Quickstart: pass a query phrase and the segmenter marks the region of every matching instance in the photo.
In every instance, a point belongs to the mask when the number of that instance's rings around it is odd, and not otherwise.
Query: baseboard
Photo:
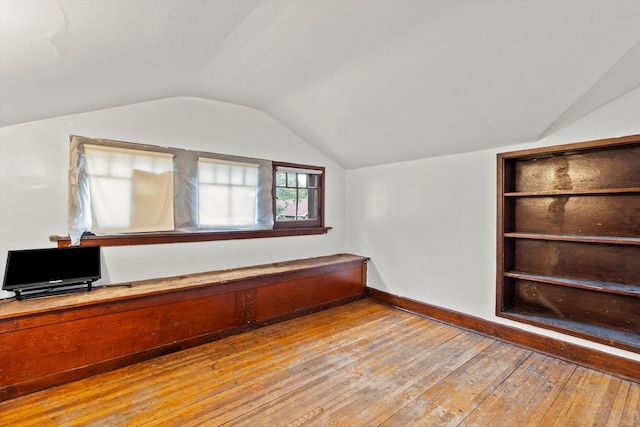
[[[534,333],[458,312],[446,309],[367,287],[366,291],[367,297],[375,301],[459,327],[555,357],[590,368],[602,371],[635,382],[640,382],[640,362],[546,336],[539,335]]]

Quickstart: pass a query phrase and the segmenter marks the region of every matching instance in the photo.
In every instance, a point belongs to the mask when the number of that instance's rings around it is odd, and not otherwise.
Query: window
[[[253,227],[256,222],[257,207],[258,173],[259,164],[234,162],[212,159],[198,158],[198,227],[202,228],[223,227]]]
[[[174,229],[173,202],[173,154],[89,145],[85,145],[84,150],[88,183],[88,196],[91,201],[91,231],[95,233],[166,231]]]
[[[272,162],[267,160],[108,140],[72,136],[70,148],[69,207],[69,238],[51,236],[61,246],[84,244],[116,245],[229,239],[327,233],[323,224],[323,196],[322,189],[324,168]],[[282,185],[274,186],[274,179],[283,180]]]
[[[275,224],[276,228],[322,226],[323,182],[323,176],[324,168],[308,166],[285,164],[276,164],[274,168],[275,198]]]

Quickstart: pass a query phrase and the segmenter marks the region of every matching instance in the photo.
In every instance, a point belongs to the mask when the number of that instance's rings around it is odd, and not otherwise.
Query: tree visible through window
[[[275,169],[275,214],[276,224],[282,227],[293,226],[313,226],[321,224],[322,183],[323,173],[322,168],[298,167],[279,165]]]
[[[101,244],[116,236],[138,234],[128,240],[126,244],[140,244],[158,242],[214,240],[324,233],[323,210],[323,168],[278,162],[268,160],[119,141],[72,136],[70,147],[69,192],[69,240],[71,245],[81,244],[83,237],[96,242],[102,237]],[[184,238],[188,234],[199,235],[191,240]],[[297,228],[295,233],[284,228]],[[142,234],[148,235],[148,242]]]

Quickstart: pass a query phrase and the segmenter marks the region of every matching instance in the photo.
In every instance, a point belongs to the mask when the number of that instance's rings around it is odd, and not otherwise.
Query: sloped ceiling
[[[283,1],[71,0],[0,0],[0,122],[2,126],[174,96],[193,96],[260,108],[347,169],[535,141],[640,86],[640,1],[610,0],[465,1],[401,0]]]

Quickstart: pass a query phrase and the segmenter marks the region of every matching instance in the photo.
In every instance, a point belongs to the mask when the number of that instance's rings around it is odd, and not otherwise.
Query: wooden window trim
[[[93,236],[86,236],[82,238],[80,246],[117,246],[172,243],[232,240],[279,237],[326,234],[333,227],[307,227],[300,228],[261,230],[222,231],[206,232],[176,232],[138,233],[115,235]],[[71,242],[68,236],[50,236],[51,241],[57,242],[58,247],[69,247]]]
[[[197,158],[203,157],[226,161],[248,160],[252,163],[260,164],[268,162],[269,166],[264,165],[264,174],[270,174],[273,179],[277,167],[286,167],[298,169],[308,169],[320,172],[318,187],[318,218],[314,220],[303,220],[293,221],[289,224],[279,224],[275,219],[276,205],[274,184],[271,190],[271,209],[267,203],[265,195],[262,212],[274,213],[273,224],[270,219],[255,229],[215,229],[193,230],[191,224],[179,231],[125,232],[119,233],[95,235],[88,233],[81,238],[80,245],[85,246],[116,246],[210,241],[248,239],[261,238],[326,234],[332,227],[325,227],[324,220],[324,167],[233,156],[214,153],[193,151]],[[192,151],[191,150],[173,149],[119,141],[92,139],[73,135],[72,142],[77,138],[76,143],[80,145],[87,143],[85,139],[106,147],[114,147],[128,149],[132,146],[140,146],[140,150],[146,151],[151,146],[150,152],[159,150],[163,153],[167,150],[174,152]],[[55,235],[50,237],[50,241],[57,243],[58,247],[66,247],[71,245],[70,236],[61,236]]]
[[[325,196],[325,167],[307,165],[294,163],[281,162],[273,161],[273,177],[272,196],[273,206],[274,230],[302,229],[321,228],[325,228],[324,216]],[[319,194],[318,195],[318,218],[314,220],[277,221],[276,204],[276,172],[278,167],[284,167],[303,170],[306,169],[320,171],[318,187]]]

